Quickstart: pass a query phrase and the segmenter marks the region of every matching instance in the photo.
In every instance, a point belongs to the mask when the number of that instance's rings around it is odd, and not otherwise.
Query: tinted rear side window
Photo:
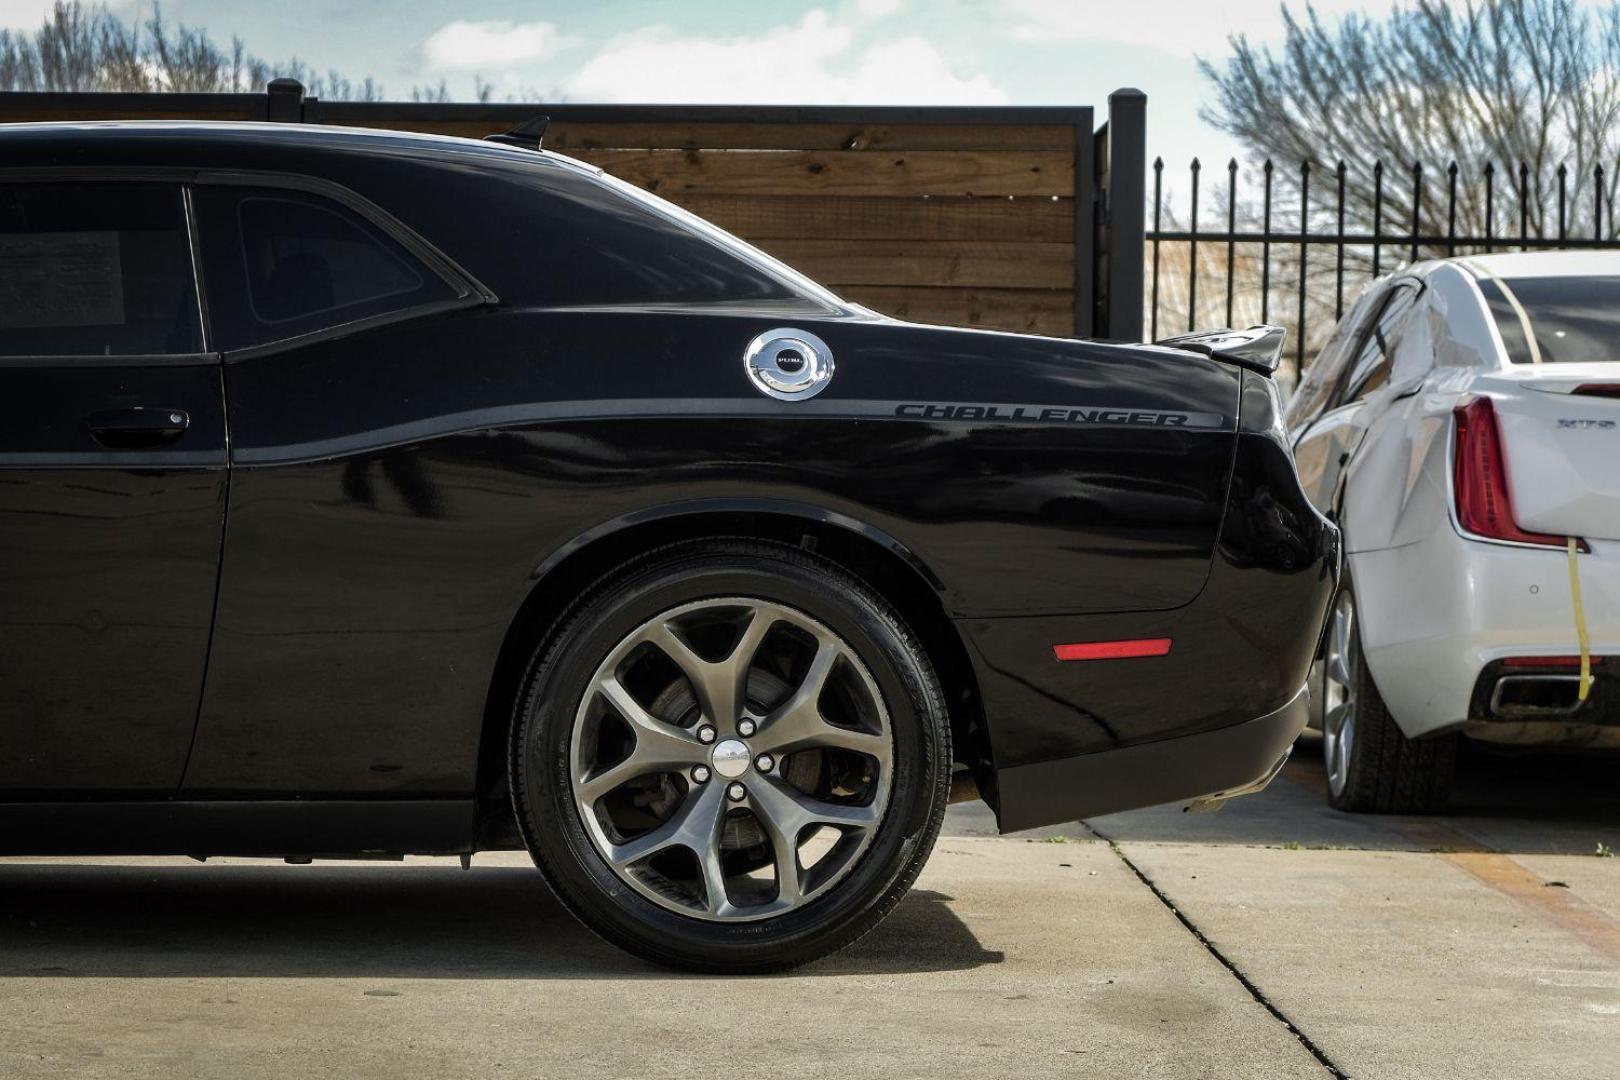
[[[0,184],[0,356],[117,356],[201,353],[200,320],[181,188],[158,184],[54,183],[50,184]]]
[[[404,184],[399,174],[389,179],[389,209],[445,251],[509,303],[554,306],[802,301],[829,307],[829,301],[803,288],[732,241],[727,241],[586,170],[531,153],[512,151],[507,161],[480,156],[476,169],[421,168]],[[693,204],[702,212],[716,215],[723,226],[738,221],[709,200]],[[362,190],[381,181],[368,177],[353,185]],[[774,196],[748,202],[750,207],[773,202]]]
[[[1495,321],[1510,360],[1515,363],[1529,363],[1538,355],[1541,362],[1587,362],[1620,360],[1620,277],[1540,277],[1503,280],[1481,278],[1478,284]],[[1526,332],[1526,321],[1537,345],[1533,353]]]
[[[240,348],[272,342],[456,298],[456,291],[396,240],[358,214],[335,201],[298,192],[248,188],[206,188],[197,190],[197,207],[208,273],[210,309],[215,331],[225,348]]]

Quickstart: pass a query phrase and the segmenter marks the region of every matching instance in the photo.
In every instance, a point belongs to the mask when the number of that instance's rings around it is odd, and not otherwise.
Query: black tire
[[[871,587],[825,559],[784,545],[739,539],[676,543],[626,565],[586,590],[534,656],[513,720],[510,772],[515,813],[529,851],[564,906],[606,941],[661,965],[709,973],[749,974],[787,970],[843,948],[873,928],[907,893],[931,851],[947,804],[951,768],[950,727],[942,693],[927,656],[895,610]],[[672,911],[628,885],[595,845],[574,796],[571,751],[576,715],[599,666],[635,628],[684,604],[739,595],[802,611],[842,638],[870,675],[881,695],[894,741],[886,807],[859,855],[825,891],[778,915],[751,921],[712,921]]]
[[[1330,720],[1324,715],[1324,748],[1328,755],[1328,803],[1336,809],[1352,812],[1422,814],[1439,812],[1446,804],[1453,776],[1459,740],[1456,734],[1413,740],[1404,735],[1389,712],[1369,669],[1359,639],[1360,619],[1354,619],[1350,630],[1355,643],[1348,666],[1355,705],[1353,735],[1344,757],[1342,789],[1336,790]],[[1348,584],[1334,603],[1335,615],[1347,601],[1354,612],[1354,596]],[[1324,662],[1324,699],[1327,695],[1328,663]]]

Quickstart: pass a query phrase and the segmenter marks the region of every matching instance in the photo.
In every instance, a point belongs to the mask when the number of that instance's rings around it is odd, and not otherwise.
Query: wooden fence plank
[[[578,156],[625,180],[666,196],[673,194],[889,195],[1060,196],[1073,194],[1074,164],[1072,154],[1047,151],[993,152],[945,151],[878,153],[855,151],[738,151],[606,150],[582,152]]]
[[[1074,234],[1074,200],[1048,197],[1014,198],[916,197],[756,196],[680,194],[672,200],[701,217],[752,241],[788,237],[843,237],[857,239],[925,238],[935,240],[999,240],[1009,242],[1072,243]]]
[[[1060,125],[930,124],[900,125],[863,124],[853,125],[811,123],[799,124],[660,124],[558,123],[547,135],[547,143],[557,150],[629,148],[824,150],[1052,150],[1073,153],[1074,128]]]
[[[888,315],[913,321],[1058,336],[1072,335],[1074,325],[1074,295],[1072,290],[920,288],[863,285],[836,289],[845,298]]]
[[[582,122],[555,120],[545,135],[545,147],[566,153],[605,149],[900,150],[1050,150],[1072,152],[1075,136],[1073,126],[1022,124],[907,124],[755,123]],[[356,125],[481,138],[511,127],[505,121],[414,121],[400,117],[344,121]],[[535,113],[543,116],[546,106],[537,103]]]
[[[784,238],[762,241],[759,246],[812,278],[830,284],[968,286],[1073,288],[1073,246],[1059,243],[1012,244],[976,241],[799,239]]]

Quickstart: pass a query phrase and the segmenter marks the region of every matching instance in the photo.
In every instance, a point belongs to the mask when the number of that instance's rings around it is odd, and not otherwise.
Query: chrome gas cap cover
[[[768,396],[781,400],[804,400],[815,396],[828,384],[834,372],[833,355],[824,341],[809,332],[792,328],[775,328],[761,333],[749,343],[744,356],[745,369],[756,388]]]

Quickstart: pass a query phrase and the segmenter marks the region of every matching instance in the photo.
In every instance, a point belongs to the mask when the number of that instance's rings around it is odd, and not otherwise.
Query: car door
[[[1329,516],[1334,513],[1342,476],[1367,427],[1362,403],[1368,395],[1388,381],[1396,334],[1421,289],[1412,279],[1396,279],[1373,297],[1367,320],[1355,330],[1347,353],[1348,362],[1340,365],[1319,415],[1305,423],[1295,443],[1295,458],[1306,494],[1316,508]]]
[[[179,784],[194,732],[213,613],[227,489],[226,429],[219,359],[208,348],[195,282],[186,193],[178,183],[51,181],[0,174],[0,800],[169,795]]]

